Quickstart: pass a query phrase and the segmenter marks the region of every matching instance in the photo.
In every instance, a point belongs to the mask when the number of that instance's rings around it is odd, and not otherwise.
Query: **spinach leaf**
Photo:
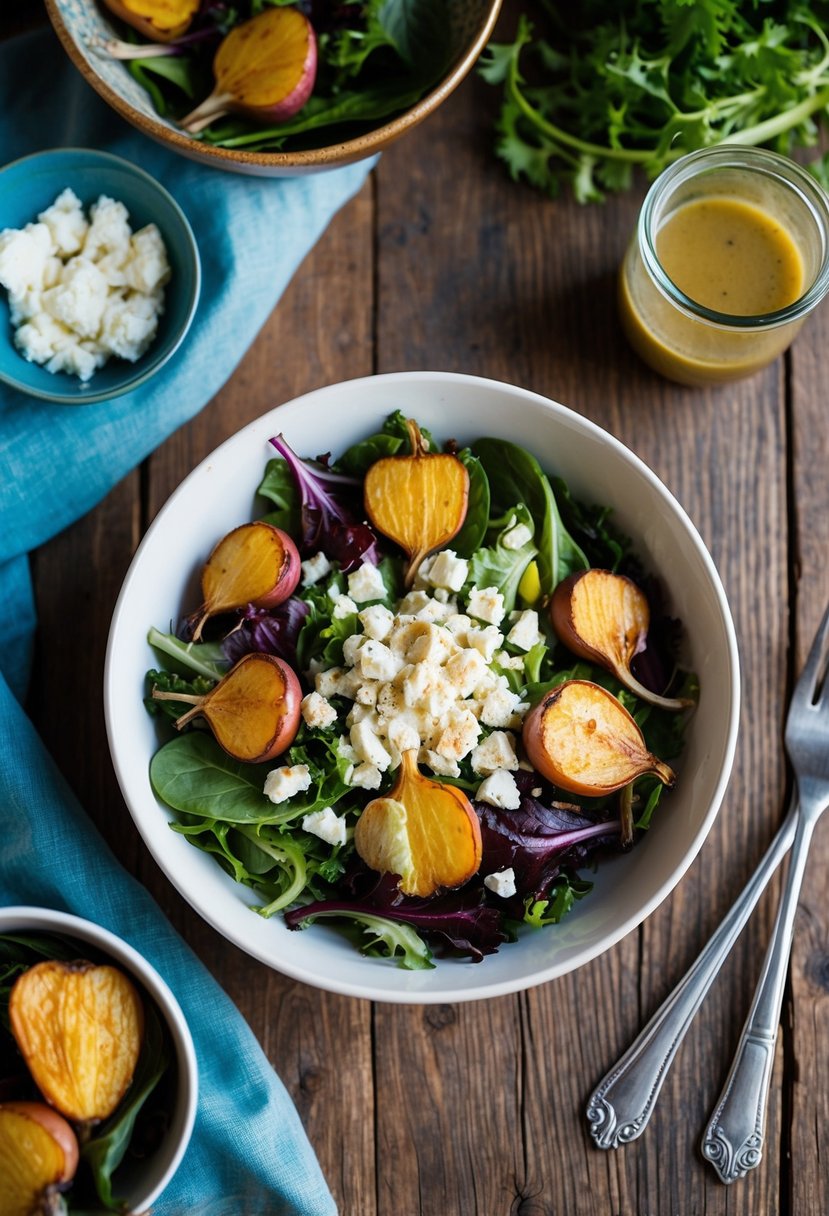
[[[364,477],[371,465],[380,459],[395,455],[405,445],[402,438],[383,433],[379,433],[353,445],[340,456],[336,463],[337,469],[351,476]]]
[[[534,522],[526,506],[522,503],[518,503],[499,520],[490,522],[490,528],[495,524],[496,531],[494,545],[478,549],[473,555],[470,564],[468,582],[480,588],[495,587],[503,594],[505,611],[509,614],[515,606],[519,585],[524,572],[538,552],[536,545],[532,539],[516,550],[504,544],[504,539],[514,526],[522,524],[534,530]]]
[[[574,571],[588,568],[587,559],[564,528],[550,483],[534,456],[518,445],[497,438],[481,438],[471,448],[481,461],[489,481],[493,511],[503,514],[519,503],[525,503],[534,524],[538,552],[537,561],[543,594],[549,595],[559,581]]]
[[[458,452],[458,457],[464,464],[469,475],[469,493],[466,517],[460,530],[450,543],[455,552],[462,557],[471,557],[484,542],[489,523],[490,501],[489,481],[481,463],[468,448]]]
[[[565,482],[560,478],[552,478],[552,484],[563,523],[582,549],[592,567],[616,571],[630,549],[630,540],[610,524],[611,508],[599,505],[588,506],[574,499]]]
[[[295,477],[286,461],[281,458],[272,458],[267,462],[264,475],[257,490],[258,495],[271,501],[276,507],[263,517],[269,523],[282,529],[293,537],[299,536],[301,528],[301,505]]]
[[[419,74],[434,80],[442,75],[448,65],[451,51],[451,42],[448,15],[449,6],[442,0],[381,0],[377,14],[378,22],[385,31],[389,41],[395,47],[403,61]]]
[[[82,1148],[82,1157],[91,1170],[98,1197],[105,1206],[112,1210],[120,1210],[121,1206],[113,1192],[113,1175],[123,1160],[132,1141],[136,1128],[136,1122],[149,1097],[156,1088],[171,1062],[170,1048],[158,1014],[153,1005],[145,1000],[145,1027],[144,1040],[135,1073],[127,1094],[114,1113]]]
[[[174,738],[160,748],[151,761],[150,778],[153,789],[159,798],[172,809],[205,818],[237,823],[255,823],[272,819],[275,807],[263,794],[264,780],[272,765],[250,765],[233,760],[219,745],[212,736],[203,731],[193,730]]]

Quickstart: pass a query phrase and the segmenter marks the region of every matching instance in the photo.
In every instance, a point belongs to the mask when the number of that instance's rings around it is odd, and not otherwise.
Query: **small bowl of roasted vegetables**
[[[89,84],[123,117],[145,133],[185,156],[220,168],[260,176],[293,175],[346,164],[373,155],[432,113],[469,73],[490,37],[502,0],[461,0],[447,5],[428,0],[347,0],[343,3],[302,0],[292,4],[262,0],[166,0],[47,0],[48,13],[66,50]]]
[[[182,1013],[167,985],[141,955],[110,931],[79,917],[43,908],[20,906],[0,909],[0,1207],[7,1216],[30,1216],[35,1213],[146,1211],[165,1190],[185,1153],[195,1117],[197,1089],[195,1050]]]
[[[614,438],[561,405],[510,385],[459,375],[423,372],[386,375],[330,386],[273,410],[232,437],[181,484],[144,537],[119,596],[107,646],[105,710],[112,756],[126,802],[148,847],[176,887],[215,928],[253,956],[298,979],[346,994],[392,1001],[454,1001],[497,995],[552,979],[595,957],[646,917],[680,880],[713,823],[731,768],[739,709],[739,677],[733,626],[716,570],[691,522],[658,479]]]

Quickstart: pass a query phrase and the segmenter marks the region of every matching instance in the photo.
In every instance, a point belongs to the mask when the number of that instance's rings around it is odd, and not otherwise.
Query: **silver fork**
[[[786,881],[755,996],[739,1042],[734,1061],[702,1141],[702,1154],[711,1162],[723,1182],[731,1183],[758,1165],[762,1157],[767,1100],[795,920],[809,846],[817,821],[829,803],[829,613],[827,609],[792,698],[785,727],[785,745],[794,771],[799,808]]]
[[[794,759],[789,738],[790,730],[800,737],[800,720],[812,723],[815,713],[813,705],[816,688],[822,690],[829,636],[829,612],[828,608],[795,689],[787,719],[786,744],[796,770],[797,785],[788,814],[751,879],[690,969],[623,1056],[598,1085],[589,1099],[586,1112],[591,1133],[599,1148],[616,1148],[637,1138],[648,1123],[667,1072],[686,1033],[707,992],[770,879],[795,839],[802,818],[798,796],[801,762]],[[769,1073],[756,1079],[757,1100],[752,1108],[744,1091],[737,1095],[732,1081],[743,1084],[745,1076],[737,1060],[706,1135],[703,1152],[729,1182],[741,1174],[732,1172],[738,1159],[743,1173],[760,1161]],[[812,814],[793,893],[782,966],[784,978],[789,952],[792,926],[811,829],[825,805],[825,799]],[[764,1027],[770,1020],[776,1037],[784,979],[779,984],[775,1007],[764,998]],[[752,1112],[737,1148],[732,1148],[740,1132],[733,1127],[734,1111],[746,1122],[744,1111]],[[826,735],[825,753],[829,753],[829,719],[823,725]],[[758,1007],[759,992],[746,1026],[747,1030]],[[742,1140],[752,1140],[747,1152],[742,1150]],[[781,906],[775,937],[785,909]],[[773,1060],[774,1042],[772,1037],[769,1060]],[[762,977],[769,975],[768,958]],[[829,759],[823,773],[829,776]],[[758,1031],[752,1023],[752,1036]]]

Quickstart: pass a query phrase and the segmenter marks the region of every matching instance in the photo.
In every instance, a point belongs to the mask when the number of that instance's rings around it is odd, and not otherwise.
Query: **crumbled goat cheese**
[[[470,616],[494,626],[499,625],[505,616],[504,595],[494,587],[487,587],[480,589],[476,586],[473,586],[467,598],[467,609]]]
[[[450,595],[448,587],[427,589],[428,584],[406,593],[394,612],[379,603],[356,613],[361,630],[343,642],[343,666],[313,671],[315,691],[324,706],[333,695],[351,701],[345,720],[352,757],[344,779],[348,784],[374,790],[382,784],[382,774],[398,768],[403,752],[416,750],[418,761],[438,776],[459,777],[461,761],[469,757],[474,772],[484,779],[502,769],[502,775],[483,789],[501,789],[503,796],[514,802],[517,790],[508,772],[518,768],[515,734],[528,707],[509,687],[507,678],[489,664],[504,639],[498,627],[457,611],[458,603],[439,600],[437,591]],[[449,574],[438,563],[443,554],[438,554],[428,569],[429,577],[456,582],[460,577],[452,563],[456,558],[450,552]],[[489,587],[475,608],[498,607],[499,594]],[[353,597],[336,590],[328,591],[335,609],[354,603]]]
[[[516,551],[524,547],[533,537],[533,531],[528,525],[521,523],[516,523],[503,534],[501,541],[503,547],[511,551]]]
[[[484,879],[484,886],[495,894],[503,898],[509,898],[516,894],[515,872],[511,867],[502,871],[487,875]]]
[[[504,769],[499,769],[487,776],[478,788],[476,795],[476,800],[485,802],[493,806],[505,809],[514,810],[520,807],[521,799],[517,784],[511,772]]]
[[[337,815],[331,807],[325,807],[302,817],[302,829],[316,836],[325,842],[334,846],[343,846],[346,841],[346,826],[344,818]]]
[[[301,581],[304,586],[310,586],[317,582],[331,571],[331,564],[325,554],[320,551],[310,558],[301,562]]]
[[[337,709],[330,704],[328,700],[316,691],[312,691],[304,697],[301,703],[301,712],[305,722],[309,728],[323,729],[333,724],[337,719]]]
[[[126,206],[103,195],[91,207],[88,222],[78,198],[68,187],[33,221],[23,228],[0,231],[0,284],[7,290],[15,345],[26,360],[42,365],[50,372],[68,372],[86,383],[113,355],[134,363],[153,342],[164,307],[164,287],[171,273],[164,242],[154,223],[132,233]]]
[[[268,773],[265,779],[264,790],[265,795],[274,803],[280,803],[300,792],[306,791],[311,785],[310,771],[307,765],[299,764],[292,766],[283,766]]]
[[[369,563],[363,563],[358,569],[347,576],[348,586],[348,595],[359,604],[371,600],[383,599],[386,593],[382,575],[377,567]]]
[[[540,631],[538,613],[534,610],[526,610],[519,613],[513,613],[510,618],[512,625],[506,636],[507,642],[524,651],[530,651],[535,644],[545,641],[543,635]]]

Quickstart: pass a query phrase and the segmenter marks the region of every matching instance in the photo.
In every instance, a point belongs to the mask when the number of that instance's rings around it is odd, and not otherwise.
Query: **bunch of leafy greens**
[[[124,1206],[118,1197],[119,1167],[139,1163],[154,1151],[170,1120],[173,1098],[166,1084],[170,1079],[173,1051],[168,1032],[155,1006],[145,995],[143,1001],[145,1018],[144,1035],[136,1070],[126,1094],[113,1113],[93,1129],[91,1136],[82,1143],[79,1170],[65,1199],[68,1211],[94,1216],[123,1211]],[[43,1101],[33,1082],[29,1080],[9,1027],[9,1000],[15,980],[33,965],[46,960],[74,961],[79,957],[79,948],[90,962],[108,962],[88,948],[57,935],[3,934],[0,938],[0,1077],[5,1093],[19,1100]]]
[[[314,148],[331,142],[333,127],[338,140],[359,134],[411,107],[439,81],[450,65],[455,49],[451,5],[441,0],[339,0],[238,0],[232,5],[222,0],[204,0],[193,24],[167,56],[129,60],[129,69],[150,95],[158,114],[175,121],[211,92],[213,85],[211,65],[220,40],[230,29],[269,7],[295,6],[305,12],[315,29],[318,47],[317,75],[312,96],[296,115],[279,123],[256,123],[247,118],[230,117],[217,120],[197,137],[213,145],[259,152]]]
[[[255,891],[264,903],[256,910],[265,917],[280,912],[293,930],[329,918],[350,930],[363,952],[395,959],[407,969],[431,967],[433,950],[479,961],[514,937],[518,926],[556,924],[592,887],[578,872],[601,852],[620,849],[649,824],[664,788],[655,777],[639,778],[624,810],[618,798],[566,798],[536,773],[517,773],[522,805],[514,812],[474,801],[481,779],[465,756],[458,776],[445,779],[468,792],[481,823],[483,855],[479,874],[460,890],[418,900],[401,894],[392,876],[379,877],[357,858],[350,830],[345,846],[331,846],[301,828],[303,816],[330,806],[352,830],[371,793],[348,784],[351,749],[342,724],[351,707],[348,698],[332,697],[339,719],[326,729],[303,725],[279,763],[309,766],[310,789],[275,806],[262,792],[269,765],[247,765],[229,758],[208,731],[193,728],[163,743],[151,762],[150,777],[157,796],[177,814],[173,829],[215,858],[234,879]],[[336,457],[298,458],[281,435],[272,440],[281,457],[268,462],[257,492],[269,509],[263,518],[293,534],[303,558],[323,551],[332,570],[273,610],[245,608],[230,619],[210,623],[217,635],[197,643],[152,629],[148,638],[165,667],[148,671],[148,685],[185,695],[206,691],[249,649],[279,654],[302,673],[343,665],[345,640],[362,629],[355,611],[334,617],[333,602],[347,591],[347,570],[369,559],[383,574],[383,595],[375,601],[394,611],[403,593],[402,560],[361,518],[361,481],[373,461],[409,450],[406,417],[396,410],[378,430]],[[499,589],[507,612],[541,606],[544,589],[591,565],[626,573],[647,587],[652,609],[651,637],[660,643],[637,657],[639,678],[658,691],[694,692],[693,681],[674,670],[677,632],[660,607],[658,589],[639,569],[629,541],[613,525],[606,508],[575,501],[562,481],[551,481],[531,452],[506,440],[483,437],[464,449],[448,442],[469,471],[470,487],[466,520],[450,547],[470,563],[461,600],[473,585]],[[609,689],[637,719],[649,749],[667,761],[680,752],[685,719],[643,703],[604,670],[576,660],[557,641],[545,611],[539,614],[543,637],[527,652],[503,640],[503,659],[493,667],[521,699],[532,704],[566,679],[591,679]],[[506,869],[516,873],[516,895],[507,900],[491,895],[482,877]],[[161,718],[184,711],[185,702],[147,700],[147,708]],[[518,546],[508,536],[517,527],[530,538]],[[431,451],[439,450],[434,435],[420,428]],[[379,794],[386,793],[394,774],[385,773]]]
[[[503,91],[497,126],[497,151],[514,179],[521,179],[555,197],[566,182],[580,202],[591,202],[629,187],[638,167],[650,178],[687,152],[720,143],[768,146],[783,154],[814,145],[829,111],[829,4],[816,0],[585,0],[579,5],[537,0],[530,16],[521,12],[513,43],[489,45],[480,69],[485,79]],[[826,161],[818,161],[811,169],[825,185],[829,177]]]

